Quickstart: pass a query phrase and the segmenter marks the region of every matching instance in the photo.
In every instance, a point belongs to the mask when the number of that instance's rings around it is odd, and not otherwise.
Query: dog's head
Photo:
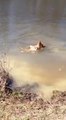
[[[43,48],[46,46],[42,44],[40,40],[39,45],[40,46],[38,47]]]

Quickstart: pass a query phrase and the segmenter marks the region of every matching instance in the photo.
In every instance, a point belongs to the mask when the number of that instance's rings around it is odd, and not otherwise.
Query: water
[[[7,62],[7,66],[16,81],[17,85],[20,86],[25,83],[37,83],[41,85],[41,89],[44,90],[48,91],[54,89],[58,89],[65,90],[66,88],[66,0],[41,0],[8,0],[4,1],[0,0],[0,52],[1,54],[6,53],[7,53],[7,57],[5,58]],[[30,53],[21,53],[20,50],[21,47],[25,47],[31,45],[29,44],[34,44],[38,42],[40,39],[46,46],[45,50],[43,52],[34,54]]]

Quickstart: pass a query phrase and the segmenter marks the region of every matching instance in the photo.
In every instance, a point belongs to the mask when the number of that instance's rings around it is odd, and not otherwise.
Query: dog
[[[42,50],[47,46],[43,45],[44,44],[40,41],[35,45],[31,45],[27,48],[24,49],[23,47],[21,52],[34,52]]]

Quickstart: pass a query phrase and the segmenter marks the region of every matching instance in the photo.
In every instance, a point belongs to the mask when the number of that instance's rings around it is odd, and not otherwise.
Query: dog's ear
[[[42,45],[43,48],[47,46],[43,45]]]

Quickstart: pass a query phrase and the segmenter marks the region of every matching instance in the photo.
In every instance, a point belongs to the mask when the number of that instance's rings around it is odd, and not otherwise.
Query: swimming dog
[[[44,44],[40,41],[35,45],[30,45],[29,47],[24,49],[25,48],[21,48],[22,51],[20,52],[34,52],[42,50],[47,46],[43,45]]]

